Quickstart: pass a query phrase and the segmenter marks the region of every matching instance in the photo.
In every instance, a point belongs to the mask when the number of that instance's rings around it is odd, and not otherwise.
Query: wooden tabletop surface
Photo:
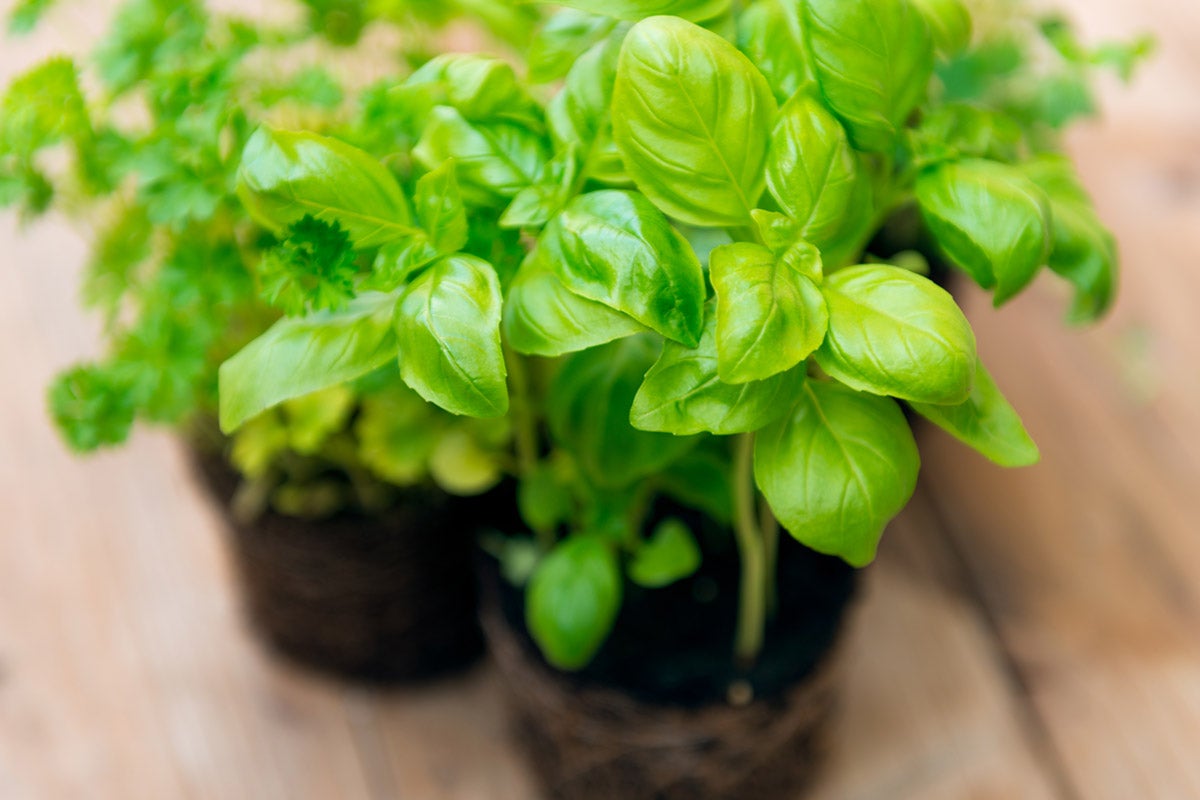
[[[890,531],[852,626],[852,650],[832,760],[814,797],[823,800],[993,799],[1186,800],[1200,795],[1200,3],[1188,0],[1068,0],[1090,39],[1152,29],[1160,38],[1159,56],[1130,90],[1106,85],[1107,116],[1072,135],[1072,150],[1122,248],[1125,278],[1117,308],[1103,325],[1084,331],[1063,328],[1066,292],[1049,279],[998,313],[975,295],[968,304],[984,358],[1042,446],[1044,462],[1030,470],[1000,471],[934,430],[923,434],[924,471],[918,497]],[[169,434],[141,431],[124,450],[79,461],[66,453],[45,418],[44,389],[53,372],[97,348],[97,325],[77,311],[77,275],[85,253],[84,237],[53,217],[21,232],[8,214],[0,218],[0,798],[214,798],[220,800],[537,800],[531,779],[506,738],[502,702],[491,667],[424,688],[378,693],[323,682],[268,660],[242,627],[216,512],[194,485]],[[87,18],[59,12],[51,29],[30,40],[0,43],[0,79],[91,33]]]

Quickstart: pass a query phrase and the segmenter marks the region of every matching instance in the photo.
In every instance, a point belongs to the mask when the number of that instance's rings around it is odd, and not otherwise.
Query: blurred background
[[[930,798],[1200,798],[1200,255],[1200,4],[1187,0],[1058,0],[1088,42],[1152,31],[1159,49],[1131,86],[1103,85],[1103,115],[1072,132],[1069,145],[1101,214],[1119,239],[1124,283],[1113,314],[1095,329],[1065,328],[1066,291],[1048,280],[997,313],[980,296],[966,296],[983,357],[1042,448],[1042,464],[1004,472],[927,426],[921,435],[925,463],[918,495],[890,532],[854,621],[851,662],[831,763],[814,796],[823,800]],[[378,693],[331,684],[268,660],[245,630],[232,592],[219,515],[194,485],[181,452],[169,435],[140,429],[128,448],[82,460],[70,457],[45,415],[44,388],[58,369],[95,352],[99,323],[79,310],[76,295],[87,235],[52,215],[23,228],[7,213],[0,225],[0,798],[379,798],[532,800],[537,792],[505,737],[503,715],[490,666],[427,688]],[[114,3],[107,0],[58,8],[35,36],[0,41],[0,83],[57,51],[78,51],[99,35]]]

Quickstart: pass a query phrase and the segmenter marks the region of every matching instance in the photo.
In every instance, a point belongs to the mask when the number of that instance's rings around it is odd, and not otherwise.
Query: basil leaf
[[[439,106],[433,109],[420,140],[413,151],[414,156],[426,169],[433,170],[452,158],[457,161],[457,176],[466,201],[475,205],[488,206],[495,204],[497,198],[512,198],[522,189],[538,181],[548,160],[543,138],[522,125],[505,122],[471,123],[457,110],[448,106]]]
[[[736,243],[716,248],[710,258],[710,276],[717,298],[716,323],[716,346],[719,376],[725,383],[738,384],[765,379],[793,368],[817,349],[824,338],[828,324],[828,314],[822,293],[812,279],[814,269],[819,276],[819,253],[809,245],[804,245],[799,256],[787,259],[780,258],[765,248],[750,243]]]
[[[799,4],[790,0],[757,0],[743,10],[738,18],[737,33],[738,46],[763,74],[779,102],[785,102],[802,88],[816,83],[804,34]]]
[[[756,434],[754,468],[757,484],[782,525],[799,541],[819,552],[840,557],[853,566],[861,567],[873,560],[884,527],[907,503],[915,489],[920,461],[913,435],[898,405],[891,399],[858,393],[836,383],[813,381],[807,382],[795,407],[786,416]]]
[[[1019,124],[1012,118],[1002,113],[964,103],[948,103],[924,114],[919,126],[912,133],[912,148],[919,164],[925,165],[968,157],[1014,162],[1019,160],[1022,145],[1023,133]]]
[[[952,297],[930,280],[902,268],[886,265],[865,265],[838,271],[827,280],[823,289],[829,312],[829,328],[824,342],[815,357],[825,372],[854,389],[926,403],[949,404],[962,402],[970,393],[977,358],[975,338],[971,327]]]
[[[655,17],[637,24],[627,34],[620,55],[613,96],[615,140],[634,183],[655,205],[671,216],[694,225],[723,227],[747,224],[763,190],[768,131],[776,111],[776,102],[762,74],[731,44],[716,34],[674,17]]]
[[[907,118],[924,97],[933,69],[933,49],[926,22],[909,0],[803,0],[804,22],[816,74],[823,94],[830,107],[844,123],[855,146],[869,152],[886,152],[892,149]]]
[[[709,20],[722,14],[730,5],[730,0],[557,0],[555,4],[592,13],[605,15],[619,19],[634,21],[659,15],[671,15],[693,21]]]
[[[546,250],[539,247],[525,260],[509,288],[504,305],[504,332],[508,344],[519,353],[544,356],[556,356],[585,349],[649,330],[634,319],[603,304],[575,294],[566,288],[545,256]]]
[[[357,378],[385,364],[396,357],[398,345],[391,325],[396,296],[377,293],[362,293],[341,310],[282,319],[220,366],[219,377],[220,427],[226,433],[231,433],[252,417],[284,401]]]
[[[391,173],[382,164],[366,153],[336,140],[311,134],[282,131],[263,126],[254,133],[246,144],[238,174],[238,194],[251,217],[272,231],[280,234],[290,225],[307,215],[326,222],[336,222],[348,232],[357,247],[368,248],[411,236],[415,232],[407,199]]]
[[[982,288],[995,290],[994,303],[998,306],[1020,292],[1033,278],[1050,251],[1050,211],[1044,195],[1032,181],[1013,166],[984,160],[966,160],[943,164],[918,176],[916,194],[923,218],[939,247],[951,261],[967,271]]]
[[[703,322],[705,290],[702,268],[687,242],[646,198],[634,192],[603,190],[576,197],[546,228],[539,243],[564,285],[573,292],[617,310],[670,339],[692,346],[698,343]]]
[[[526,626],[549,664],[564,670],[579,670],[592,659],[610,633],[620,607],[623,588],[619,564],[615,554],[603,539],[594,535],[576,535],[564,541],[542,559],[531,576],[526,595]]]
[[[418,180],[416,185],[415,200],[417,215],[432,248],[439,254],[450,254],[461,250],[466,244],[469,228],[465,209],[456,177],[455,161],[447,161]]]
[[[546,404],[550,429],[556,441],[574,456],[580,468],[593,484],[607,488],[622,488],[659,471],[695,446],[696,439],[636,430],[630,423],[631,407],[644,375],[654,362],[658,354],[653,338],[640,335],[577,353],[568,358],[551,385]]]
[[[491,265],[473,256],[457,255],[441,259],[408,286],[401,297],[396,314],[396,333],[400,348],[400,373],[403,380],[426,400],[456,414],[478,417],[493,417],[503,415],[508,409],[506,370],[500,339],[501,295],[499,281]]]
[[[490,123],[507,122],[539,132],[543,127],[542,114],[538,104],[519,83],[511,65],[501,59],[468,53],[452,53],[435,56],[410,76],[403,85],[408,90],[420,90],[431,105],[442,105],[454,108],[467,120],[474,123]]]
[[[758,381],[734,385],[722,382],[718,376],[715,314],[710,314],[701,340],[697,348],[688,348],[673,342],[666,342],[660,357],[647,373],[633,403],[629,420],[637,429],[687,435],[705,432],[724,435],[754,431],[776,418],[784,411],[804,380],[803,371],[796,370]]]
[[[1040,457],[1039,450],[1029,435],[1015,410],[1004,397],[982,363],[977,363],[973,390],[965,402],[953,406],[912,403],[912,409],[1000,466],[1009,467],[1028,466],[1037,463]]]
[[[958,55],[970,45],[972,34],[972,22],[970,13],[962,0],[909,0],[926,20],[937,52],[943,57],[948,58]]]
[[[1047,264],[1056,273],[1070,281],[1076,287],[1076,295],[1068,319],[1074,323],[1083,323],[1096,320],[1108,310],[1114,298],[1117,280],[1117,256],[1115,240],[1098,216],[1089,197],[1079,181],[1069,160],[1059,156],[1042,156],[1023,166],[1023,170],[1045,194],[1049,203],[1053,244]]]
[[[638,585],[647,588],[662,588],[694,574],[701,564],[702,556],[699,546],[687,525],[677,519],[668,519],[658,525],[650,537],[635,552],[627,568],[630,579]]]
[[[536,82],[546,82],[559,79],[567,75],[576,61],[594,45],[606,37],[617,23],[610,17],[567,8],[551,16],[537,32],[529,46],[528,57],[529,78]]]
[[[733,495],[729,453],[721,443],[727,440],[711,439],[717,447],[709,449],[699,447],[678,459],[656,476],[663,493],[691,507],[701,510],[718,522],[728,525],[733,521]]]
[[[848,209],[855,193],[855,182],[860,179],[857,160],[842,125],[819,101],[805,93],[800,93],[785,105],[773,130],[766,170],[767,187],[781,209],[797,221],[801,237],[820,247],[833,241],[844,227]]]
[[[576,146],[583,161],[582,174],[605,183],[629,183],[622,159],[613,139],[612,117],[610,111],[619,54],[624,32],[622,27],[582,55],[570,69],[562,88],[547,105],[547,117],[554,145],[560,150]]]

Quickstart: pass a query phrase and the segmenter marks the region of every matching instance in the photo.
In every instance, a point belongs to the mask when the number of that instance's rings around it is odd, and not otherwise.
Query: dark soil
[[[467,509],[472,500],[453,501],[434,489],[419,489],[405,494],[390,512],[370,516],[346,511],[322,520],[296,519],[268,511],[249,524],[237,522],[227,513],[231,549],[250,622],[274,650],[299,664],[345,678],[380,684],[421,680],[463,668],[482,654],[482,637],[477,618],[477,593],[473,574],[475,525]],[[226,512],[240,478],[219,454],[193,454],[197,471]]]

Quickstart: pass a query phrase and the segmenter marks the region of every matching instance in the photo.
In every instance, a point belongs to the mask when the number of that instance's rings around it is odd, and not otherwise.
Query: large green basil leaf
[[[722,37],[675,17],[654,17],[635,25],[627,34],[620,55],[612,105],[621,111],[613,117],[614,136],[628,171],[639,189],[667,214],[694,225],[721,227],[747,224],[764,187],[763,166],[765,162],[770,127],[777,109],[775,99],[763,76],[743,54]]]
[[[635,336],[570,355],[551,386],[547,401],[547,413],[551,432],[559,444],[573,455],[583,472],[594,485],[611,488],[621,488],[658,472],[695,446],[697,439],[636,430],[630,423],[631,408],[644,376],[657,359],[659,349],[651,336]]]
[[[814,271],[819,274],[819,255],[813,246],[803,245],[791,258],[780,258],[766,248],[748,243],[735,243],[716,248],[710,258],[710,277],[717,297],[716,342],[719,375],[725,383],[738,384],[765,379],[793,368],[816,350],[824,339],[828,323],[828,314],[822,293],[812,279]]]
[[[799,3],[789,0],[756,0],[741,12],[738,19],[737,34],[738,46],[761,71],[780,102],[785,102],[804,87],[816,82],[808,54],[808,47],[805,41]]]
[[[926,403],[949,404],[962,402],[970,393],[977,358],[975,338],[971,327],[952,297],[930,280],[905,269],[887,265],[865,265],[841,270],[827,279],[823,289],[829,313],[829,329],[823,344],[816,354],[817,362],[828,374],[854,389]]]
[[[553,81],[564,77],[580,57],[594,45],[606,37],[617,23],[610,17],[567,8],[551,16],[537,32],[529,46],[528,63],[530,79],[537,82]]]
[[[548,104],[547,118],[556,149],[562,150],[573,145],[577,147],[583,162],[583,175],[608,183],[628,183],[623,162],[614,142],[610,110],[623,29],[619,29],[582,55],[570,69],[562,88]]]
[[[411,75],[404,83],[405,88],[422,90],[422,94],[431,104],[454,107],[466,120],[475,123],[510,122],[536,131],[542,128],[542,114],[538,104],[519,83],[510,64],[500,59],[476,54],[452,53],[436,56]]]
[[[449,159],[457,161],[457,175],[465,200],[476,205],[494,205],[497,198],[511,198],[524,188],[538,181],[542,176],[548,157],[543,138],[524,126],[507,122],[470,122],[457,110],[448,106],[440,106],[433,109],[421,138],[413,152],[416,159],[429,170],[436,169]]]
[[[804,0],[804,22],[816,74],[824,96],[832,109],[844,122],[856,147],[869,152],[887,152],[892,149],[907,118],[924,97],[933,69],[933,47],[926,22],[909,0]]]
[[[1006,467],[1028,466],[1038,462],[1040,455],[1039,450],[1026,430],[1019,416],[997,387],[992,377],[980,362],[976,368],[974,385],[970,396],[962,403],[953,406],[911,403],[914,410],[999,465]]]
[[[609,635],[620,608],[623,588],[620,565],[614,551],[602,537],[594,535],[575,535],[559,544],[539,562],[530,579],[526,595],[526,626],[548,662],[562,670],[577,670],[587,665]]]
[[[366,153],[336,140],[309,133],[286,132],[263,126],[252,135],[244,150],[238,174],[238,194],[251,217],[277,234],[306,215],[328,222],[336,222],[348,232],[357,247],[368,248],[415,234],[408,202],[392,174],[378,161]]]
[[[629,421],[638,429],[688,435],[706,432],[721,435],[751,432],[759,429],[784,412],[805,380],[803,370],[794,370],[762,380],[734,385],[722,382],[718,375],[716,315],[710,312],[698,347],[688,348],[670,341],[665,343],[661,356],[648,372],[633,402]]]
[[[806,93],[800,93],[785,105],[772,133],[766,175],[768,189],[781,208],[796,221],[801,236],[819,247],[833,241],[845,226],[847,213],[856,190],[855,184],[860,178],[857,158],[840,123],[818,100]]]
[[[546,228],[539,242],[567,289],[625,314],[670,339],[693,347],[700,339],[705,291],[702,268],[686,239],[671,227],[666,217],[639,193],[606,189],[577,197]]]
[[[908,0],[920,11],[927,21],[937,52],[944,57],[948,58],[958,55],[970,45],[972,34],[972,22],[970,12],[961,0]]]
[[[1117,254],[1115,240],[1098,216],[1070,161],[1065,156],[1040,156],[1023,166],[1023,170],[1046,195],[1051,211],[1053,245],[1048,260],[1049,268],[1075,285],[1076,294],[1069,316],[1070,321],[1077,323],[1090,322],[1102,316],[1111,306],[1117,284]]]
[[[545,256],[545,249],[538,247],[523,263],[508,291],[504,304],[504,332],[508,344],[519,353],[544,356],[556,356],[585,349],[649,330],[634,319],[603,304],[575,294],[566,288]]]
[[[723,13],[730,5],[730,0],[556,0],[556,4],[596,14],[605,15],[619,19],[634,21],[658,15],[671,15],[693,21],[701,21],[713,19]]]
[[[499,281],[491,264],[472,256],[456,255],[439,260],[405,289],[398,306],[395,321],[400,350],[400,371],[402,379],[423,398],[455,414],[479,417],[492,417],[504,414],[508,407],[505,363],[500,339],[501,293]]]
[[[920,461],[913,435],[898,405],[891,399],[858,393],[836,383],[809,381],[789,414],[756,434],[754,469],[757,483],[779,521],[797,540],[821,553],[839,556],[853,566],[864,566],[873,560],[884,527],[907,503],[915,489]]]
[[[220,366],[219,376],[220,424],[224,432],[231,433],[252,417],[284,401],[351,380],[374,370],[396,357],[398,346],[391,320],[397,302],[395,296],[378,293],[362,293],[341,310],[282,319]]]
[[[1050,252],[1050,210],[1042,191],[1015,166],[977,159],[943,164],[918,176],[916,193],[922,216],[940,248],[950,260],[968,272],[981,287],[995,290],[994,302],[998,306],[1017,294],[1031,281]]]

